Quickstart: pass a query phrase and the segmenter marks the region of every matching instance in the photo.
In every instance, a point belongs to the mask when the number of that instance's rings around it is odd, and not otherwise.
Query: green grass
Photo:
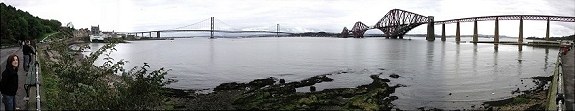
[[[49,68],[46,64],[47,58],[43,58],[47,56],[48,55],[44,55],[44,53],[38,53],[38,59],[40,66],[40,74],[40,78],[42,81],[42,87],[40,88],[41,102],[42,109],[54,109],[52,108],[56,106],[54,104],[55,96],[56,98],[60,91],[57,87],[57,85],[61,83],[58,81],[58,77],[52,72],[50,72]]]

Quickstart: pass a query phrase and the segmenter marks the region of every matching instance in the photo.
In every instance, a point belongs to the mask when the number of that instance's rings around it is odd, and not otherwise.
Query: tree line
[[[14,7],[10,5],[6,5],[5,3],[0,3],[0,42],[1,46],[13,45],[18,43],[18,41],[23,40],[27,40],[36,39],[41,37],[45,34],[54,32],[59,30],[62,24],[60,21],[52,19],[43,19],[32,15],[26,11],[23,11]]]

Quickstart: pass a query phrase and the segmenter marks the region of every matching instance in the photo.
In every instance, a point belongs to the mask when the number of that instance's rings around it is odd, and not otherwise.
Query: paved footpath
[[[24,100],[24,98],[26,95],[24,87],[24,84],[26,80],[26,71],[25,73],[22,63],[23,65],[23,56],[22,51],[20,47],[14,47],[12,48],[0,49],[0,71],[4,71],[5,70],[7,57],[12,54],[17,54],[20,60],[20,65],[18,75],[19,75],[18,78],[18,88],[16,96],[16,108],[21,110],[25,110],[28,109],[27,106],[29,107],[28,102]],[[30,96],[30,100],[36,99],[35,98],[35,97],[31,92]],[[0,110],[4,110],[4,105],[2,104],[0,104]],[[30,89],[34,89],[36,88],[32,88]],[[1,79],[1,75],[0,77]]]
[[[575,96],[574,98],[575,90],[575,48],[574,48],[565,55],[562,55],[561,60],[562,60],[563,68],[564,91],[565,93],[565,105],[567,110],[575,110]]]

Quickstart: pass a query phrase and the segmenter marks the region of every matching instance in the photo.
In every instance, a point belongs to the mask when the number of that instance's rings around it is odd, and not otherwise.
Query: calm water
[[[391,79],[392,84],[403,84],[409,86],[398,88],[394,95],[400,98],[393,103],[402,109],[412,109],[420,107],[452,108],[468,108],[472,105],[478,105],[484,101],[501,99],[511,97],[511,91],[517,89],[526,90],[534,86],[529,77],[550,75],[557,57],[557,49],[549,49],[524,46],[522,51],[518,51],[518,46],[512,45],[499,45],[496,51],[493,44],[477,44],[465,43],[457,44],[449,37],[447,42],[442,42],[438,39],[434,42],[428,42],[421,38],[411,38],[414,40],[402,40],[379,38],[354,39],[349,38],[255,38],[233,39],[217,39],[195,38],[158,41],[133,41],[129,43],[116,45],[117,51],[113,53],[112,58],[130,60],[129,67],[141,65],[146,62],[156,68],[161,66],[172,69],[169,73],[169,77],[174,77],[180,81],[168,87],[187,89],[204,89],[213,88],[221,83],[228,82],[248,82],[254,79],[273,77],[286,79],[286,81],[297,81],[317,75],[342,71],[352,72],[328,76],[336,80],[315,85],[320,90],[328,88],[355,87],[359,85],[367,84],[371,82],[369,75],[380,74],[382,78],[389,78],[389,74],[396,73],[402,77],[395,79]],[[104,44],[89,44],[93,47],[100,47]],[[299,88],[298,91],[307,91],[307,88]],[[468,42],[470,38],[462,38]],[[510,39],[506,41],[517,41]]]

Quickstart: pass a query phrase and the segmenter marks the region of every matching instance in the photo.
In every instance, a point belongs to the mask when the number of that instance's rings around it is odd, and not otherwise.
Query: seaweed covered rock
[[[214,87],[214,91],[229,90],[245,90],[246,88],[255,89],[263,87],[270,85],[272,85],[276,82],[276,78],[270,77],[269,78],[261,79],[256,79],[248,83],[239,83],[235,82],[227,83],[223,83],[219,85],[215,88]]]
[[[247,84],[249,88],[250,87],[255,88],[259,88],[264,87],[268,85],[272,85],[276,82],[276,78],[270,77],[269,78],[263,79],[257,79],[252,81]]]
[[[314,85],[317,83],[326,82],[330,82],[334,80],[330,78],[325,75],[319,75],[321,76],[316,76],[300,81],[298,81],[287,83],[287,85],[290,85],[297,88],[302,87]]]
[[[401,77],[397,74],[394,73],[389,76],[389,77],[393,78],[397,78]]]
[[[374,80],[370,84],[359,86],[356,88],[346,88],[326,89],[321,91],[305,93],[295,92],[295,88],[325,81],[332,81],[333,79],[323,76],[316,76],[305,80],[284,84],[270,85],[270,87],[266,87],[242,94],[234,103],[237,109],[246,110],[268,110],[272,109],[289,110],[346,110],[344,109],[353,110],[359,109],[362,110],[390,110],[392,107],[391,101],[396,100],[397,96],[390,96],[396,87],[391,87],[386,83],[390,80],[380,78],[377,76],[369,76]],[[287,92],[281,90],[284,89],[294,89],[294,90]]]
[[[229,90],[241,90],[245,89],[247,85],[244,83],[230,82],[232,83],[223,83],[219,85],[215,88],[214,87],[214,91]]]

